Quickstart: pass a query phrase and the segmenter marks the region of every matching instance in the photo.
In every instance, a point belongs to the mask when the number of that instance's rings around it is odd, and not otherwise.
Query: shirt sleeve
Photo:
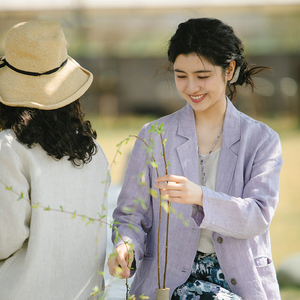
[[[279,176],[282,164],[281,144],[277,133],[273,132],[257,151],[251,169],[251,175],[249,180],[245,184],[242,197],[235,197],[222,193],[213,191],[203,186],[203,205],[204,217],[201,224],[197,224],[202,228],[205,228],[218,233],[240,239],[247,239],[264,233],[268,228],[274,215],[279,199]]]
[[[24,242],[29,237],[29,225],[31,213],[31,207],[29,197],[29,183],[24,174],[22,162],[10,143],[5,140],[0,141],[0,223],[0,260],[4,260],[21,248]]]
[[[141,140],[137,139],[134,146],[126,172],[123,185],[118,200],[117,208],[114,210],[113,217],[116,225],[113,231],[112,240],[115,246],[116,247],[125,242],[131,243],[134,247],[135,255],[136,267],[138,267],[139,261],[144,255],[144,246],[146,239],[146,235],[152,225],[153,212],[152,209],[152,199],[149,190],[151,184],[149,164],[148,166],[146,162],[150,159],[145,148],[145,144]],[[146,136],[146,130],[144,127],[138,136],[143,140]],[[134,271],[130,273],[133,275]],[[119,234],[122,238],[118,237]]]

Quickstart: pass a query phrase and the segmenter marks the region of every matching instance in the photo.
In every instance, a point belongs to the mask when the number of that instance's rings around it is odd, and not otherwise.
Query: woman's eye
[[[202,77],[198,76],[198,79],[206,79],[210,77],[208,76],[206,76]]]
[[[181,76],[177,75],[177,78],[182,79],[187,77],[185,76]]]

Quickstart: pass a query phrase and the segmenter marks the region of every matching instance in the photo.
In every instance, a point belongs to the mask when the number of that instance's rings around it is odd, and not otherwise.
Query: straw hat
[[[0,58],[0,101],[4,104],[10,106],[17,106],[35,108],[46,110],[55,109],[65,106],[76,100],[85,93],[91,84],[94,76],[87,70],[81,67],[75,60],[68,56],[66,47],[67,43],[63,32],[58,22],[54,21],[30,21],[18,24],[11,28],[7,34],[5,41],[5,57]]]

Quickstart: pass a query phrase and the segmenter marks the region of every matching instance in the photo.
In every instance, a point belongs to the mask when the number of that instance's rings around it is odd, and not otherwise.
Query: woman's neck
[[[198,112],[194,112],[195,116],[195,122],[196,128],[200,128],[210,130],[219,129],[223,126],[225,115],[227,103],[227,101],[226,100],[221,102],[207,110]]]
[[[201,154],[207,154],[210,150],[215,141],[223,126],[225,116],[226,108],[226,101],[224,101],[224,105],[220,105],[212,109],[201,112],[195,112],[195,122],[198,144],[198,146]],[[222,134],[216,144],[213,150],[215,150],[221,146],[222,142]]]

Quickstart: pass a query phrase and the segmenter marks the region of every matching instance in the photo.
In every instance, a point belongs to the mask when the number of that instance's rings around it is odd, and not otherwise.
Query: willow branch
[[[170,203],[171,202],[167,201],[168,205],[167,222],[166,230],[166,234],[165,259],[164,279],[163,284],[163,288],[166,288],[166,276],[167,272],[168,254],[168,245],[169,231],[169,227],[170,209]],[[165,172],[167,176],[168,174],[168,169],[165,152],[165,146],[162,135],[161,133],[160,136],[162,145],[164,162],[165,166]]]

